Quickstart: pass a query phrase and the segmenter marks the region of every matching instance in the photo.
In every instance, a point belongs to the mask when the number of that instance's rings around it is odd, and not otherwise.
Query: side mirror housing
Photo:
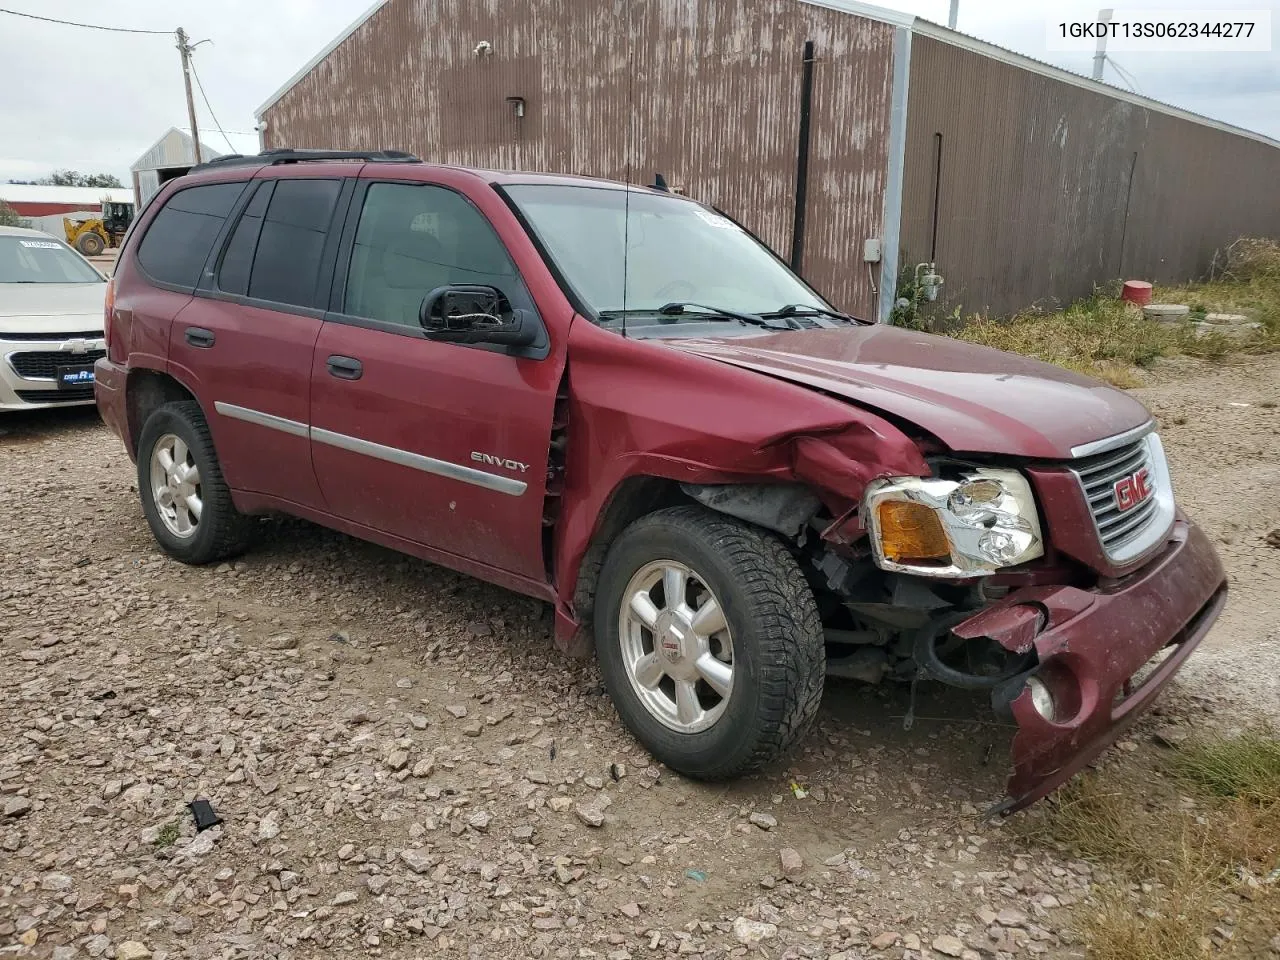
[[[421,302],[419,318],[427,339],[443,342],[470,344],[489,343],[510,346],[528,346],[536,341],[537,332],[533,319],[526,311],[512,308],[506,297],[495,287],[483,285],[452,284],[434,289]]]

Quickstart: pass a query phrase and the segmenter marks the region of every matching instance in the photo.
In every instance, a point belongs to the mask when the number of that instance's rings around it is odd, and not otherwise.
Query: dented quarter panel
[[[627,339],[578,319],[570,330],[568,366],[571,400],[563,514],[556,537],[556,588],[564,606],[571,604],[581,562],[607,502],[623,481],[634,476],[662,477],[684,483],[803,482],[832,505],[848,507],[871,478],[892,475],[927,475],[928,467],[915,445],[896,427],[875,414],[820,393],[673,349],[671,341]],[[572,629],[568,620],[559,629]]]
[[[1033,639],[1042,672],[1051,682],[1055,671],[1065,671],[1079,686],[1079,708],[1074,717],[1053,723],[1038,715],[1025,688],[1011,705],[1018,728],[1012,747],[1014,770],[1007,789],[1009,799],[999,810],[1010,813],[1044,796],[1082,769],[1125,730],[1151,703],[1214,623],[1225,600],[1226,578],[1220,561],[1203,531],[1180,516],[1161,554],[1137,575],[1089,590],[1066,586],[1019,589],[953,630],[964,637],[991,636],[1009,650],[1025,649],[1027,637],[1025,609],[1035,609],[1043,616],[1044,628]],[[1172,643],[1176,649],[1145,684],[1118,705],[1112,705],[1128,680],[1161,650]]]

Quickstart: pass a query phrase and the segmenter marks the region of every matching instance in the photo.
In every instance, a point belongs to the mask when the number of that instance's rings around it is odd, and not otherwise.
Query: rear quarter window
[[[189,187],[174,194],[151,222],[139,245],[137,256],[140,266],[152,279],[163,283],[194,290],[209,255],[223,225],[236,201],[246,186],[245,181]]]

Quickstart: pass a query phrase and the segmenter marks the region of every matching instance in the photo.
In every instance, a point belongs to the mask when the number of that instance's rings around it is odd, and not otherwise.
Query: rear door
[[[121,258],[115,272],[116,295],[110,344],[110,359],[137,367],[164,370],[168,361],[170,332],[175,316],[188,305],[218,240],[225,233],[226,223],[248,185],[243,181],[200,184],[172,193],[149,221],[135,251]]]
[[[329,315],[317,342],[312,373],[312,454],[322,490],[331,511],[351,521],[507,572],[545,582],[541,523],[553,410],[563,359],[554,353],[539,317],[540,339],[534,348],[513,349],[427,341],[418,320],[419,305],[430,290],[451,283],[495,285],[515,306],[538,314],[524,280],[489,217],[514,218],[488,186],[476,182],[477,198],[443,182],[362,182],[352,202]],[[477,203],[488,202],[491,212],[483,214]]]
[[[339,236],[333,224],[341,222],[353,183],[327,165],[312,176],[269,177],[252,182],[233,217],[221,253],[211,260],[193,302],[178,316],[171,335],[170,363],[197,384],[197,392],[208,418],[224,473],[231,488],[279,499],[282,508],[294,504],[321,510],[323,502],[311,462],[308,436],[310,375],[313,350],[321,328]]]

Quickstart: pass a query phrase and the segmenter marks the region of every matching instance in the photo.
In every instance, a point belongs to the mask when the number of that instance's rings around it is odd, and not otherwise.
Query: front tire
[[[249,545],[253,521],[236,510],[216,457],[208,425],[198,404],[191,400],[167,403],[151,413],[140,434],[137,456],[138,487],[144,513],[158,543],[167,554],[187,564],[202,565],[239,554]]]
[[[698,507],[676,507],[648,515],[628,527],[612,545],[602,568],[594,606],[597,653],[606,685],[623,722],[657,759],[693,779],[730,779],[779,759],[809,730],[820,704],[825,671],[825,647],[816,602],[798,564],[778,540],[763,530]]]
[[[96,232],[88,231],[80,235],[77,243],[77,247],[82,254],[87,257],[97,256],[102,253],[104,246],[102,239]]]

